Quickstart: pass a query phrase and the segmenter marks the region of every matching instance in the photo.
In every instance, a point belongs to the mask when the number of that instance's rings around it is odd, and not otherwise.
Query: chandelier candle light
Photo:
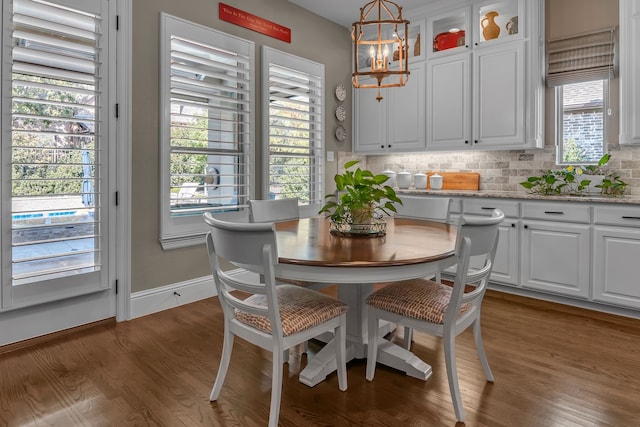
[[[402,7],[391,1],[385,0],[374,0],[364,5],[360,10],[360,21],[352,23],[352,39],[354,43],[354,58],[353,87],[358,88],[378,88],[378,93],[376,99],[379,103],[382,99],[380,88],[400,87],[405,85],[410,73],[408,69],[408,52],[407,37],[409,33],[409,21],[402,18]],[[396,50],[398,59],[397,64],[389,69],[389,59],[391,50]],[[370,82],[362,79],[362,77],[373,77],[376,81]]]

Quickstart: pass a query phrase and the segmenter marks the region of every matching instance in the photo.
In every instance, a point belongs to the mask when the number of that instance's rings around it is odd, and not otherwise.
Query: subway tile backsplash
[[[458,152],[400,153],[396,154],[363,156],[342,152],[338,153],[338,168],[341,172],[344,162],[353,159],[360,159],[365,167],[377,173],[387,169],[397,172],[406,171],[412,173],[434,171],[467,171],[480,173],[480,190],[510,191],[527,193],[525,189],[518,184],[529,176],[539,174],[542,170],[561,168],[555,164],[555,147],[548,146],[543,149],[535,150],[468,152]],[[622,179],[629,183],[627,194],[640,196],[640,146],[631,146],[609,145],[609,151],[612,156],[608,166],[609,169],[618,171]]]

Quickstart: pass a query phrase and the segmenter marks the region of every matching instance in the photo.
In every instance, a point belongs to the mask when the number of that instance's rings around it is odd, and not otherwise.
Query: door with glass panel
[[[2,29],[2,187],[1,196],[2,218],[2,311],[14,311],[20,308],[93,295],[86,310],[93,310],[102,317],[115,315],[114,266],[110,238],[113,228],[114,185],[110,165],[114,163],[115,114],[113,71],[115,64],[115,2],[106,0],[3,0]]]

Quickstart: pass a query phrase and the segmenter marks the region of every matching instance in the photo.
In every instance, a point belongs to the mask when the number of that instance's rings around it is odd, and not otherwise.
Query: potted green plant
[[[382,217],[396,211],[395,203],[403,204],[393,188],[385,184],[389,177],[383,174],[375,174],[368,170],[359,167],[354,170],[349,169],[359,163],[357,159],[344,164],[344,173],[335,175],[336,192],[325,196],[326,203],[319,212],[325,214],[332,222],[332,230],[347,234],[365,234],[374,233],[380,235],[384,234],[384,229]]]
[[[537,176],[531,176],[525,181],[519,184],[533,193],[547,195],[554,195],[567,194],[580,195],[586,193],[600,192],[603,195],[620,195],[624,194],[627,183],[620,179],[619,175],[614,172],[606,172],[606,166],[612,156],[607,153],[600,158],[597,164],[591,165],[570,165],[563,169],[557,170],[548,170]]]

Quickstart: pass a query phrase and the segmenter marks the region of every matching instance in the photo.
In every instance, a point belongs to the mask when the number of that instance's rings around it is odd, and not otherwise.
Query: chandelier
[[[354,49],[354,69],[352,81],[355,88],[378,88],[378,93],[376,98],[379,103],[382,99],[380,88],[405,86],[410,73],[408,69],[408,54],[407,39],[409,31],[409,21],[402,18],[402,8],[392,1],[384,0],[374,0],[364,5],[360,10],[360,21],[352,23],[352,37]]]

